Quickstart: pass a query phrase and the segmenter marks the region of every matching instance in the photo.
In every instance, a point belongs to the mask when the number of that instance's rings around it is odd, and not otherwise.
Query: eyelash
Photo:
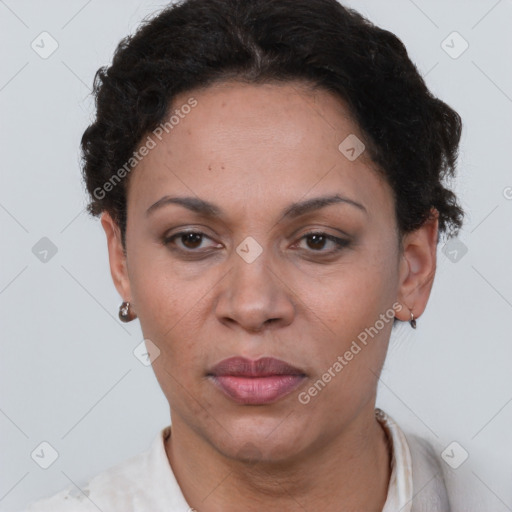
[[[345,239],[339,238],[321,231],[311,231],[302,235],[299,241],[300,241],[314,235],[321,236],[330,241],[336,244],[335,249],[330,251],[316,250],[309,250],[308,252],[316,253],[324,255],[331,255],[339,252],[350,245],[350,241]],[[163,240],[163,244],[167,246],[175,242],[174,240],[182,236],[192,234],[201,236],[206,238],[210,238],[204,232],[190,230],[192,231],[183,231],[175,234],[169,237],[165,237]],[[177,248],[173,249],[186,254],[200,254],[202,250],[196,249],[186,249]]]

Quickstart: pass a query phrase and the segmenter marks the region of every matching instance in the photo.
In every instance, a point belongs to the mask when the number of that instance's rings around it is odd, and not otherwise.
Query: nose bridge
[[[236,248],[231,257],[231,270],[220,299],[217,304],[217,315],[224,320],[229,319],[250,330],[259,330],[269,319],[286,323],[290,322],[293,315],[294,308],[286,286],[279,279],[279,271],[276,265],[276,260],[272,256],[272,249],[264,247],[252,237],[247,237]]]
[[[232,263],[233,265],[232,280],[230,285],[232,289],[231,296],[245,308],[257,308],[262,309],[272,301],[276,291],[273,277],[271,252],[269,248],[263,248],[256,240],[251,237],[247,237],[236,249],[236,254],[233,254]]]

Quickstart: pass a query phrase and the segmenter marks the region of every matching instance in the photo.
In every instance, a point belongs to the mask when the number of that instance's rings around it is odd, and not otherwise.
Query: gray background
[[[80,179],[78,145],[82,132],[92,118],[93,106],[89,93],[96,68],[108,64],[119,38],[134,31],[141,19],[165,4],[141,0],[0,1],[0,120],[1,161],[0,214],[2,241],[0,256],[0,310],[2,342],[0,348],[0,511],[16,510],[34,498],[54,493],[73,482],[77,485],[104,469],[146,449],[161,428],[169,423],[168,406],[150,367],[145,367],[132,353],[142,339],[138,322],[123,325],[116,317],[120,299],[110,279],[104,234],[99,223],[84,212],[85,196]],[[509,323],[512,311],[512,273],[510,269],[512,242],[512,176],[510,160],[512,105],[512,1],[353,0],[345,3],[401,38],[432,92],[460,112],[464,123],[457,182],[452,185],[468,215],[458,240],[438,249],[438,270],[429,304],[415,331],[403,323],[394,333],[379,389],[378,404],[405,429],[429,439],[440,453],[455,440],[470,456],[458,469],[446,468],[459,492],[458,510],[497,512],[512,510],[512,371],[512,347]],[[60,456],[48,469],[42,469],[30,456],[43,440],[51,444]],[[30,46],[46,30],[60,45],[50,57],[43,59]],[[44,256],[42,237],[49,238],[58,251]],[[451,35],[443,49],[442,42],[456,30],[470,47],[456,59],[464,41]]]

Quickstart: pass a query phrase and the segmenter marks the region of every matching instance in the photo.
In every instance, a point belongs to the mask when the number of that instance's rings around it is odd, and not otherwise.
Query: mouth
[[[255,361],[240,357],[233,357],[224,360],[213,367],[207,374],[212,383],[226,396],[237,403],[249,405],[263,405],[273,403],[289,394],[299,386],[306,377],[305,372],[279,359],[267,357]]]

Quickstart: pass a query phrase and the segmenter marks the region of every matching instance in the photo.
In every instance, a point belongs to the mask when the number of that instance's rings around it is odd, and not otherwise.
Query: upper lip
[[[255,377],[262,377],[278,375],[305,375],[304,371],[285,362],[285,361],[271,357],[264,357],[257,360],[252,360],[242,357],[237,356],[222,360],[211,369],[208,374],[218,376],[232,376]]]

